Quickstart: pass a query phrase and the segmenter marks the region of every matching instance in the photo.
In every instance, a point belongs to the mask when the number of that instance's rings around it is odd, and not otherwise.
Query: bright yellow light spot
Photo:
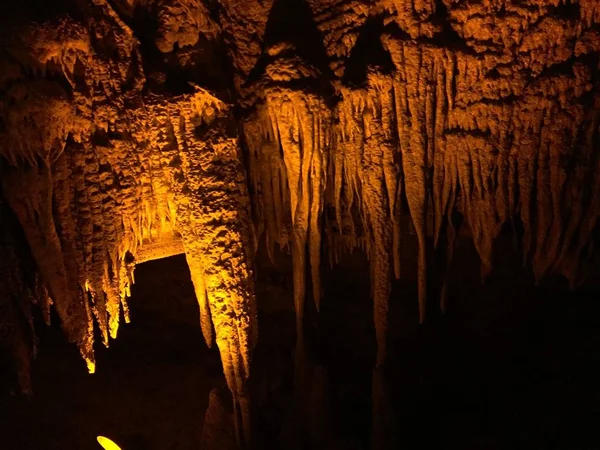
[[[90,292],[90,285],[88,280],[85,280],[85,287],[84,285],[86,292]]]
[[[88,371],[89,374],[94,374],[95,372],[95,362],[87,358],[85,358]]]
[[[97,439],[98,443],[106,450],[121,450],[121,448],[111,440],[107,438],[102,436],[98,436]]]

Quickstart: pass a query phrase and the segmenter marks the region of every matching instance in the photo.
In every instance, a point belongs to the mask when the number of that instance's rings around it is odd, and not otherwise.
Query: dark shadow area
[[[353,86],[361,86],[365,83],[369,69],[374,70],[383,75],[390,75],[394,70],[394,66],[390,55],[383,47],[381,40],[381,36],[384,29],[384,19],[381,15],[370,18],[363,26],[346,64],[344,75],[342,79],[344,83]]]
[[[296,49],[294,53],[304,60],[318,68],[324,74],[328,72],[327,57],[323,42],[323,38],[312,17],[311,9],[305,0],[275,0],[269,14],[264,37],[264,49],[284,41],[293,44]]]
[[[54,1],[36,0],[23,0],[18,2],[8,1],[4,1],[0,2],[0,23],[13,25],[17,22],[33,21],[40,22],[54,19],[66,13],[72,17],[80,17],[78,5],[78,0],[58,0]]]
[[[319,94],[328,102],[333,101],[334,93],[330,83],[333,76],[328,64],[327,55],[323,42],[323,38],[313,19],[311,9],[305,0],[275,0],[269,13],[263,41],[263,52],[245,82],[245,86],[251,86],[263,77],[268,66],[278,59],[284,60],[288,58],[296,64],[301,63],[318,70],[318,78],[305,78],[288,80],[283,83],[286,87]],[[278,51],[272,51],[279,46]]]
[[[401,315],[392,310],[389,363],[387,371],[391,399],[396,412],[398,444],[402,449],[512,449],[516,448],[557,449],[592,449],[600,443],[600,409],[596,406],[600,393],[600,388],[595,380],[600,374],[600,305],[597,301],[600,287],[592,282],[572,292],[564,279],[549,278],[536,288],[530,268],[522,268],[520,253],[514,251],[512,239],[504,234],[496,242],[494,269],[484,286],[480,283],[478,257],[471,241],[463,238],[457,240],[456,257],[450,269],[450,293],[448,315],[423,325],[415,333],[404,323]],[[396,296],[392,309],[400,308],[406,301]]]
[[[226,101],[231,101],[232,71],[230,64],[227,58],[226,49],[220,35],[210,36],[202,33],[198,35],[198,42],[194,45],[188,45],[180,48],[177,42],[171,52],[163,53],[158,49],[155,41],[158,27],[156,6],[138,6],[131,17],[123,17],[140,41],[140,50],[143,57],[142,61],[144,72],[147,76],[145,88],[150,92],[175,95],[188,94],[195,92],[193,85],[210,90],[220,99]]]
[[[261,251],[258,256],[259,343],[254,356],[250,383],[255,449],[370,449],[376,439],[378,449],[551,449],[588,450],[600,444],[600,385],[600,305],[597,278],[573,292],[562,279],[549,279],[536,289],[530,269],[521,267],[521,258],[508,232],[501,235],[496,244],[495,268],[485,285],[480,283],[479,260],[470,238],[459,236],[449,276],[448,314],[435,314],[435,299],[431,299],[431,316],[423,326],[418,325],[416,278],[416,239],[409,233],[403,237],[402,278],[394,283],[390,307],[388,366],[373,373],[376,350],[367,260],[360,251],[346,257],[341,264],[324,270],[324,297],[319,315],[307,298],[305,361],[299,371],[294,328],[291,265],[286,252],[277,252],[270,262]],[[230,398],[208,393],[215,387],[227,393],[216,348],[208,351],[201,338],[197,307],[184,256],[141,264],[136,270],[136,283],[131,301],[132,324],[121,327],[119,338],[106,350],[98,350],[98,373],[87,375],[74,347],[67,344],[56,325],[49,329],[39,327],[42,345],[34,369],[34,397],[31,403],[14,398],[4,405],[0,432],[2,449],[98,449],[94,438],[99,434],[111,437],[125,449],[199,449],[205,421],[215,433],[230,436]],[[209,449],[222,447],[219,436]]]
[[[37,328],[41,344],[38,357],[33,366],[33,384],[34,396],[31,402],[15,397],[0,408],[0,449],[8,450],[100,449],[95,437],[101,434],[112,439],[126,450],[143,449],[194,449],[199,447],[209,394],[213,387],[226,388],[217,350],[206,348],[199,326],[198,309],[185,257],[181,256],[141,264],[136,269],[136,280],[130,301],[132,323],[120,326],[118,339],[111,341],[109,350],[97,345],[97,372],[89,376],[75,346],[67,343],[55,315],[51,329],[39,323]]]
[[[294,326],[288,314],[286,323],[263,311],[261,327],[270,329],[269,335],[262,334],[260,344],[278,350],[280,356],[256,362],[260,368],[282,366],[277,385],[271,380],[260,381],[278,392],[279,403],[263,401],[255,415],[272,417],[267,441],[259,447],[271,449],[308,448],[370,449],[376,438],[374,431],[380,426],[383,430],[376,448],[429,449],[592,449],[600,443],[600,410],[597,406],[600,392],[597,380],[600,375],[600,305],[597,301],[600,287],[594,279],[572,292],[564,279],[550,278],[535,288],[531,269],[522,267],[519,249],[514,247],[511,233],[503,233],[496,243],[495,268],[485,284],[481,284],[479,259],[470,239],[464,236],[457,238],[454,262],[450,266],[448,312],[444,317],[435,310],[437,298],[430,298],[430,313],[425,324],[418,326],[415,255],[417,251],[416,240],[409,236],[403,237],[402,278],[394,283],[390,305],[389,358],[382,377],[372,371],[376,350],[372,317],[372,303],[369,299],[368,260],[358,251],[324,274],[325,293],[320,314],[316,319],[307,310],[307,332],[313,319],[318,322],[307,336],[308,359],[313,365],[310,379],[326,385],[314,387],[328,396],[303,418],[291,414],[293,347],[290,339],[276,339],[279,333]],[[309,419],[316,415],[324,416],[327,429],[321,441],[306,439],[315,430]],[[287,297],[277,294],[279,299],[291,300],[291,286]],[[287,430],[295,427],[305,427],[294,434]]]

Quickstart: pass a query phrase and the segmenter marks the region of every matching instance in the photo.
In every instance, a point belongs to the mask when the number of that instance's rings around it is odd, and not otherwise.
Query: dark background
[[[496,267],[486,284],[481,286],[477,256],[468,239],[460,239],[452,267],[448,315],[442,317],[432,305],[426,324],[417,325],[415,242],[403,240],[403,278],[395,283],[390,305],[389,358],[384,377],[387,382],[386,448],[419,449],[600,449],[600,312],[598,279],[592,276],[587,284],[571,292],[564,280],[549,278],[536,288],[528,268],[521,268],[521,257],[513,251],[508,239],[499,238],[496,251]],[[100,449],[94,438],[99,434],[111,437],[125,449],[199,449],[210,389],[217,388],[222,394],[224,408],[230,408],[217,350],[205,348],[198,322],[198,310],[184,255],[171,258],[142,264],[136,268],[136,281],[130,301],[132,324],[121,326],[118,339],[97,352],[97,374],[88,375],[75,347],[66,343],[56,320],[51,328],[38,326],[41,345],[33,370],[34,400],[4,395],[1,406],[0,449]],[[325,430],[317,442],[293,413],[294,322],[290,260],[281,253],[273,263],[258,255],[259,344],[253,362],[251,383],[256,448],[299,448],[370,449],[372,428],[371,395],[375,345],[367,261],[357,252],[324,274],[325,294],[319,316],[307,306],[307,356],[318,372],[313,389],[326,394],[312,403],[312,413]],[[232,423],[225,419],[221,425],[229,433]]]

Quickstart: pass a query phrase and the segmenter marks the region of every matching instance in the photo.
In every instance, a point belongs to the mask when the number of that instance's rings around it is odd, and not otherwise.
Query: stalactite
[[[379,450],[389,448],[395,437],[394,432],[392,404],[390,401],[388,383],[386,379],[385,374],[381,368],[375,368],[372,373],[372,424],[371,429],[372,433],[371,444],[371,450]]]
[[[426,214],[428,203],[429,170],[431,166],[435,142],[435,133],[433,124],[436,119],[432,105],[436,100],[431,80],[428,84],[422,81],[431,79],[431,74],[436,72],[436,54],[421,47],[400,42],[393,39],[385,39],[385,43],[398,70],[394,82],[394,98],[400,148],[402,155],[402,167],[406,196],[417,235],[419,248],[418,266],[419,318],[421,323],[425,318],[426,289],[427,283],[426,272],[427,268],[426,255]],[[442,97],[436,101],[444,101]]]
[[[83,302],[77,290],[69,287],[68,278],[52,214],[52,186],[50,169],[47,162],[40,162],[38,166],[21,169],[5,168],[2,172],[3,189],[7,202],[18,217],[37,265],[57,308],[63,328],[69,340],[77,344],[90,372],[95,371],[95,361],[93,351],[93,334],[88,326],[87,302]]]
[[[301,337],[306,291],[305,278],[308,264],[311,275],[313,299],[318,310],[320,306],[321,290],[320,276],[322,236],[322,215],[328,170],[326,157],[331,143],[331,133],[330,112],[322,98],[309,90],[305,91],[294,89],[292,84],[299,79],[312,80],[318,79],[318,70],[296,58],[289,60],[289,51],[294,48],[290,43],[280,43],[270,48],[268,54],[270,59],[261,82],[264,86],[264,94],[256,113],[245,125],[245,134],[251,157],[251,179],[260,179],[262,211],[273,205],[272,215],[266,215],[267,241],[271,247],[275,241],[283,242],[289,236],[292,249],[294,290],[297,332]],[[281,233],[281,224],[291,223],[285,233]],[[272,217],[276,223],[268,223]]]
[[[440,308],[446,311],[449,285],[448,272],[458,231],[454,218],[459,212],[480,256],[482,280],[492,270],[494,242],[506,222],[523,224],[523,263],[531,264],[536,280],[550,273],[563,273],[574,286],[584,277],[600,210],[600,159],[597,154],[600,101],[597,77],[599,2],[468,2],[332,0],[299,2],[310,14],[297,18],[302,27],[314,25],[316,42],[287,42],[286,30],[276,29],[283,2],[219,0],[210,11],[198,1],[160,1],[147,9],[149,22],[156,21],[157,29],[144,38],[156,44],[164,59],[152,57],[120,15],[136,16],[132,5],[102,0],[79,2],[80,16],[62,17],[0,32],[5,51],[0,59],[0,156],[3,196],[18,219],[35,262],[36,277],[23,281],[12,272],[0,285],[11,318],[24,316],[23,340],[31,321],[27,306],[35,300],[50,323],[50,305],[55,304],[63,327],[93,370],[93,315],[106,345],[116,337],[121,311],[129,321],[127,301],[136,263],[184,251],[199,304],[201,326],[207,345],[218,345],[227,383],[234,396],[236,421],[242,441],[249,439],[247,381],[257,329],[253,281],[253,254],[263,236],[272,259],[277,245],[291,248],[299,358],[303,353],[302,326],[309,271],[316,309],[321,308],[321,255],[326,247],[331,265],[356,248],[369,257],[379,367],[385,362],[388,312],[392,282],[402,274],[401,257],[406,231],[399,226],[409,214],[417,239],[419,321],[425,320],[428,244],[445,245]],[[223,97],[234,93],[242,120],[243,136],[234,132],[233,109],[202,88],[174,55],[185,47],[200,46],[205,38],[231,56],[233,82]],[[31,351],[25,344],[14,353],[26,369]],[[248,153],[247,181],[240,151],[244,144]],[[381,26],[380,42],[368,42]]]
[[[127,293],[131,275],[125,261],[128,252],[134,257],[139,247],[166,233],[173,233],[175,222],[182,236],[201,310],[201,324],[207,343],[211,345],[213,324],[229,387],[244,405],[245,381],[249,374],[251,350],[256,341],[256,309],[254,302],[251,256],[252,245],[248,221],[249,215],[246,190],[235,137],[223,138],[225,129],[218,130],[213,141],[199,141],[196,132],[203,126],[220,126],[226,107],[207,93],[195,97],[188,97],[172,103],[168,108],[157,106],[165,128],[158,128],[152,145],[138,144],[144,146],[144,158],[150,152],[149,165],[141,167],[147,178],[139,177],[133,190],[125,184],[123,191],[112,183],[115,169],[127,178],[133,167],[119,160],[127,153],[118,153],[121,147],[95,147],[90,141],[68,145],[53,167],[53,174],[44,165],[26,179],[37,181],[19,197],[9,199],[37,252],[45,251],[40,242],[53,240],[43,235],[50,224],[54,228],[50,198],[45,199],[31,189],[37,188],[47,197],[54,192],[61,244],[56,237],[51,261],[58,266],[69,263],[61,278],[52,278],[48,271],[48,253],[36,255],[36,260],[64,321],[63,297],[71,295],[82,305],[81,317],[68,323],[91,340],[90,321],[84,291],[90,291],[96,317],[106,344],[109,336],[116,337],[120,307]],[[23,175],[14,169],[3,178],[15,184]],[[30,226],[38,223],[40,214],[44,221],[43,226]],[[206,116],[208,111],[218,112],[219,117]],[[161,154],[155,151],[155,142],[162,146]],[[116,220],[110,215],[116,212],[123,215]],[[38,201],[29,208],[24,207],[32,201]],[[77,218],[78,228],[70,218]],[[172,164],[178,158],[180,165]]]
[[[304,307],[304,301],[306,289],[305,274],[307,267],[306,251],[308,246],[314,300],[318,309],[321,294],[320,279],[321,231],[321,215],[324,203],[323,196],[326,183],[327,164],[324,155],[330,140],[327,111],[322,101],[312,94],[297,92],[287,89],[276,88],[265,92],[265,105],[257,112],[258,130],[247,127],[248,144],[254,157],[264,152],[270,163],[267,167],[275,168],[278,174],[275,183],[263,190],[264,204],[273,204],[275,209],[271,216],[276,222],[266,227],[274,233],[279,231],[276,218],[288,213],[291,220],[291,236],[294,273],[294,296],[298,330],[300,334]],[[271,183],[270,172],[262,171],[252,175],[264,176],[265,184]],[[281,198],[282,191],[289,194],[289,208],[286,199]],[[269,242],[281,239],[277,236],[269,236]],[[281,166],[285,167],[285,176],[280,175]],[[283,179],[288,181],[287,186],[280,186]],[[256,164],[260,168],[260,159]]]
[[[342,209],[340,201],[342,192],[347,204],[351,205],[356,201],[367,243],[367,254],[370,260],[371,272],[372,297],[374,302],[374,317],[378,346],[377,366],[384,364],[386,351],[388,303],[391,292],[391,276],[399,271],[398,253],[394,246],[399,244],[398,239],[399,235],[394,236],[395,221],[399,219],[397,209],[399,168],[394,159],[397,143],[393,112],[393,87],[391,78],[370,73],[367,90],[343,90],[337,113],[340,118],[340,127],[332,164],[340,166],[335,168],[335,173],[344,173],[343,183],[340,174],[336,181],[339,185],[335,187],[333,200],[339,220]]]
[[[68,165],[68,153],[63,152],[54,164],[52,176],[54,197],[54,202],[56,206],[55,220],[60,231],[59,235],[62,254],[68,278],[69,288],[74,296],[79,296],[79,289],[83,289],[86,293],[95,284],[93,276],[86,277],[85,273],[80,275],[80,271],[85,271],[82,256],[77,254],[76,246],[77,238],[76,226],[72,218],[78,216],[72,214],[71,205],[75,203],[74,190],[71,184],[72,175]],[[108,324],[106,320],[106,308],[103,295],[100,299],[95,294],[93,311],[101,332],[104,345],[108,347]],[[89,227],[93,226],[90,220]],[[91,228],[87,230],[91,233]]]
[[[57,85],[40,81],[26,82],[38,90],[37,96],[25,97],[16,90],[10,94],[18,107],[0,109],[2,120],[14,130],[2,144],[3,183],[28,184],[27,189],[6,196],[23,226],[42,278],[39,287],[45,316],[49,321],[49,304],[54,302],[68,337],[79,345],[91,371],[93,367],[93,313],[106,346],[110,337],[116,338],[121,310],[129,322],[127,303],[138,249],[169,237],[182,236],[200,306],[202,330],[210,346],[214,326],[228,384],[243,415],[249,414],[244,385],[249,374],[251,353],[257,338],[256,309],[254,298],[252,259],[252,238],[249,228],[249,204],[237,139],[225,126],[228,107],[206,92],[174,98],[150,94],[143,99],[141,89],[144,81],[137,39],[105,0],[96,0],[84,8],[84,17],[92,33],[76,27],[69,36],[49,23],[44,29],[44,51],[37,53],[40,66],[59,58],[61,68],[73,92],[63,92]],[[27,139],[21,139],[33,125],[35,132]],[[43,116],[42,108],[52,116]],[[43,295],[47,286],[50,296]]]
[[[524,259],[532,261],[537,278],[554,269],[568,274],[577,256],[561,269],[559,253],[567,254],[578,227],[579,215],[569,217],[563,206],[580,202],[573,195],[567,199],[569,176],[562,161],[577,148],[577,140],[586,117],[578,101],[592,89],[589,67],[575,62],[571,75],[544,73],[545,68],[566,61],[573,50],[547,46],[542,37],[557,24],[552,20],[538,22],[523,38],[519,51],[524,55],[541,46],[547,49],[547,58],[534,62],[525,58],[509,83],[502,65],[509,62],[510,55],[492,56],[463,49],[445,48],[432,42],[412,42],[393,32],[381,37],[396,69],[389,80],[374,68],[361,89],[337,86],[338,102],[330,109],[332,131],[336,120],[341,124],[328,153],[328,181],[322,188],[333,208],[336,222],[325,224],[331,263],[337,261],[343,252],[359,246],[369,255],[379,347],[384,349],[386,308],[390,291],[390,266],[396,278],[400,276],[401,199],[405,194],[418,240],[418,275],[420,322],[425,318],[427,275],[427,236],[432,236],[435,245],[446,230],[446,268],[451,262],[456,231],[451,218],[456,210],[461,212],[481,259],[481,275],[484,280],[492,268],[494,241],[504,223],[520,218],[524,225]],[[310,78],[314,72],[297,59],[293,66],[283,44],[269,49],[270,63],[266,65],[264,78],[255,86],[258,92],[265,91],[252,119],[245,124],[245,135],[249,150],[257,230],[265,230],[270,254],[274,241],[286,241],[278,214],[284,208],[293,220],[291,235],[297,327],[301,328],[305,281],[306,200],[302,142],[319,138],[315,129],[309,139],[297,104],[289,101],[287,82]],[[387,5],[399,27],[414,37],[432,37],[445,31],[432,19],[437,6],[426,2],[418,5]],[[364,168],[372,145],[384,150],[378,175]],[[576,40],[582,53],[591,51],[588,38],[567,26],[564,40]],[[290,206],[281,202],[272,180],[287,180]],[[483,48],[488,44],[465,28],[457,31]],[[336,52],[342,48],[332,40],[327,50],[338,68],[340,62]],[[446,309],[447,275],[443,276],[441,307]],[[335,11],[337,3],[332,1],[323,11]],[[460,17],[459,10],[452,9],[450,21]],[[530,83],[522,72],[526,70],[534,74]],[[319,17],[319,6],[311,4],[315,17]],[[375,90],[380,99],[373,100]]]
[[[251,236],[249,226],[249,206],[243,169],[240,163],[237,138],[226,133],[227,108],[204,90],[194,96],[170,103],[163,119],[166,126],[157,142],[168,155],[177,219],[177,227],[182,236],[185,251],[200,308],[202,331],[209,346],[213,341],[211,322],[214,327],[214,339],[219,349],[227,383],[233,395],[240,420],[239,425],[245,440],[250,440],[248,402],[246,396],[246,380],[249,375],[252,350],[256,343],[257,330],[253,280]],[[203,141],[198,139],[198,133],[205,133]]]
[[[447,241],[445,258],[442,277],[442,286],[440,296],[440,309],[443,314],[446,313],[448,306],[449,274],[450,266],[453,258],[456,235],[456,230],[451,217],[449,217],[446,227],[446,239]]]

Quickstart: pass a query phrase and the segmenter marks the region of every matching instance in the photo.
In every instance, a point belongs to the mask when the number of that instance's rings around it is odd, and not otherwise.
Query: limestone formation
[[[254,252],[264,243],[271,256],[276,244],[292,253],[297,332],[301,340],[305,298],[310,295],[319,309],[322,295],[321,271],[356,247],[369,257],[379,366],[384,365],[392,278],[401,276],[402,218],[410,217],[416,235],[420,321],[426,320],[428,244],[446,245],[449,265],[457,230],[453,218],[459,212],[480,256],[482,279],[492,270],[494,240],[506,224],[522,223],[523,262],[532,266],[537,279],[551,273],[563,274],[574,286],[583,279],[593,251],[600,206],[600,1],[596,0],[467,0],[419,1],[385,0],[82,0],[41,19],[7,15],[1,36],[0,73],[0,245],[3,255],[0,288],[0,337],[18,365],[22,390],[29,391],[29,362],[35,348],[30,304],[38,304],[49,322],[51,305],[56,309],[67,338],[77,345],[91,373],[95,369],[93,331],[98,326],[105,346],[116,337],[120,320],[129,321],[127,301],[136,263],[184,252],[190,268],[200,310],[200,322],[207,345],[218,345],[227,382],[238,403],[239,419],[247,420],[246,386],[258,330],[254,289]],[[217,73],[218,87],[203,84],[202,72]],[[444,285],[441,302],[445,309],[447,289]],[[219,50],[221,61],[208,64]],[[198,60],[197,71],[186,70]]]
[[[200,305],[202,327],[208,346],[216,342],[220,350],[229,387],[235,395],[243,393],[249,372],[251,352],[257,337],[253,285],[252,248],[249,224],[249,202],[236,131],[231,125],[230,107],[200,87],[185,95],[171,96],[141,92],[144,81],[137,39],[107,2],[90,3],[86,25],[104,34],[105,42],[92,44],[93,36],[66,19],[40,26],[32,24],[26,35],[7,36],[11,51],[23,67],[41,71],[33,80],[21,75],[9,83],[2,106],[2,175],[3,197],[18,220],[43,284],[56,308],[68,339],[77,344],[90,372],[95,370],[93,344],[94,318],[106,346],[116,337],[120,318],[129,321],[127,302],[138,250],[143,260],[164,256],[165,246],[153,243],[169,242],[166,254],[186,253]],[[68,82],[67,86],[48,81],[43,75],[50,72]],[[103,44],[110,45],[115,54],[107,55]]]

